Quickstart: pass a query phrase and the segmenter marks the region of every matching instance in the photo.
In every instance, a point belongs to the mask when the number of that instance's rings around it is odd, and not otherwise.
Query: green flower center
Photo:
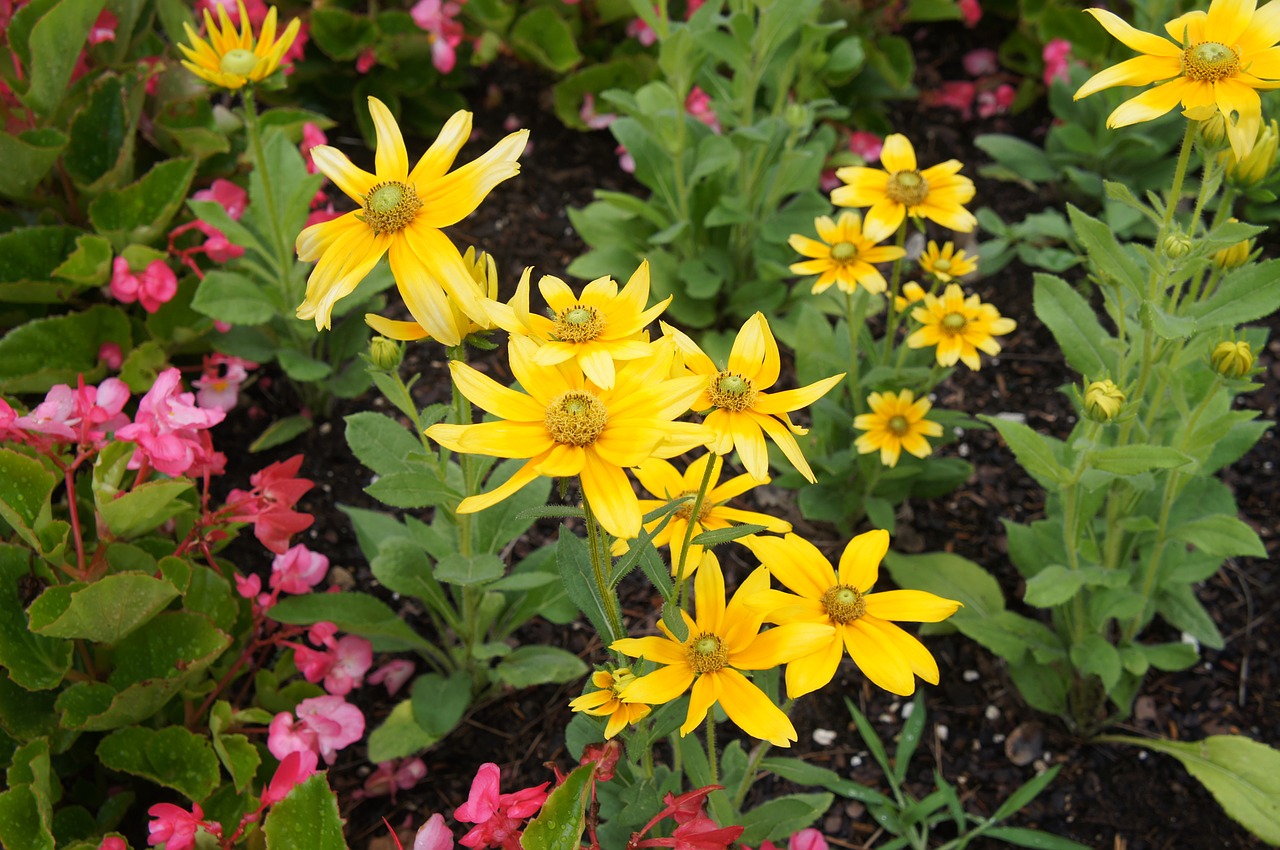
[[[898,414],[890,418],[887,424],[888,429],[900,437],[906,434],[910,429],[910,424],[905,416]]]
[[[942,329],[949,334],[954,335],[964,330],[967,324],[967,319],[963,314],[951,312],[945,315],[940,324]]]
[[[727,666],[728,652],[720,638],[712,633],[702,633],[689,641],[686,645],[687,657],[691,666],[695,673],[704,673],[717,671]]]
[[[724,371],[710,379],[708,394],[714,406],[718,408],[738,412],[748,409],[755,403],[757,393],[749,379],[734,372]]]
[[[929,192],[928,184],[919,171],[900,171],[892,174],[886,188],[886,195],[892,200],[908,207],[917,206],[925,200]]]
[[[631,673],[630,668],[619,668],[613,672],[613,682],[610,689],[615,698],[618,698],[626,687],[638,677]]]
[[[251,51],[239,48],[229,51],[222,56],[220,62],[220,70],[225,73],[246,76],[253,70],[259,58]]]
[[[1214,82],[1234,74],[1240,69],[1240,57],[1235,49],[1216,42],[1204,42],[1184,49],[1182,57],[1183,71],[1186,77],[1194,81]]]
[[[846,241],[833,244],[831,248],[831,258],[837,262],[842,263],[851,261],[857,257],[858,253],[858,249],[856,245]]]
[[[832,621],[841,624],[849,623],[858,619],[865,613],[866,605],[864,595],[854,588],[846,585],[836,585],[828,590],[822,597],[822,603]]]
[[[607,409],[601,400],[589,392],[578,390],[571,390],[554,398],[546,409],[544,422],[547,432],[557,443],[582,447],[594,443],[603,431],[608,421]]]
[[[410,183],[394,181],[376,184],[365,198],[361,218],[378,234],[399,232],[412,222],[422,204],[415,187]]]
[[[606,319],[597,308],[576,304],[560,313],[556,318],[554,334],[558,340],[574,343],[588,342],[599,337],[606,325]]]
[[[935,272],[949,272],[952,267],[951,261],[941,257],[932,263],[932,267]]]

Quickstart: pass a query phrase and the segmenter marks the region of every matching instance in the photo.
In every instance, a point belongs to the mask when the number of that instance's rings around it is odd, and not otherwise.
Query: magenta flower
[[[685,104],[687,112],[695,118],[705,124],[717,134],[721,133],[721,125],[712,107],[711,96],[699,87],[695,85],[690,91]]]
[[[788,843],[788,850],[829,850],[829,846],[824,836],[817,829],[806,828],[793,835]]]
[[[325,555],[311,551],[303,544],[297,544],[274,559],[269,584],[271,588],[294,594],[303,594],[308,593],[325,578],[329,567],[329,560]]]
[[[44,401],[27,414],[13,420],[14,425],[27,431],[44,434],[58,439],[86,445],[102,445],[106,440],[108,434],[129,424],[129,417],[121,412],[131,395],[127,385],[115,378],[107,378],[99,387],[85,386],[81,375],[79,387],[74,391],[67,385],[56,385],[49,390]]]
[[[354,635],[348,635],[336,641],[323,652],[292,643],[295,653],[295,662],[307,681],[315,683],[323,680],[326,691],[333,695],[344,696],[363,683],[364,677],[372,663],[372,646],[368,640]]]
[[[458,843],[474,850],[481,848],[500,847],[504,850],[521,850],[520,838],[523,821],[537,813],[545,802],[547,783],[510,794],[499,794],[499,769],[495,763],[485,763],[479,769],[473,781],[467,801],[455,810],[454,816],[457,821],[476,824]]]
[[[141,274],[134,274],[123,257],[117,256],[113,262],[113,273],[109,288],[112,296],[123,303],[140,302],[147,313],[153,313],[174,297],[177,290],[177,279],[173,272],[163,260],[153,260]]]
[[[239,388],[248,377],[248,370],[257,368],[257,364],[240,358],[219,353],[215,353],[204,357],[203,370],[201,377],[191,383],[197,390],[197,402],[202,408],[229,411],[237,405]]]
[[[94,45],[108,41],[115,42],[116,29],[119,23],[117,16],[108,9],[103,9],[91,28],[87,40],[90,45]]]
[[[454,843],[452,834],[447,827],[442,814],[436,813],[418,830],[412,850],[454,850]]]
[[[323,130],[316,124],[312,122],[306,122],[303,126],[300,152],[306,161],[308,173],[313,174],[318,172],[311,155],[311,150],[317,146],[327,144],[327,138]]]
[[[999,66],[998,58],[996,52],[989,48],[978,48],[965,53],[962,59],[962,63],[967,73],[974,77],[980,77],[998,72]]]
[[[315,752],[310,749],[292,751],[284,757],[262,795],[261,800],[262,805],[272,805],[284,799],[293,788],[307,779],[316,772],[318,761]]]
[[[970,28],[975,27],[982,17],[983,13],[979,0],[958,0],[958,6],[961,12],[965,25]]]
[[[149,834],[148,846],[164,844],[166,850],[191,850],[195,845],[195,834],[201,828],[209,829],[209,825],[203,821],[203,812],[199,804],[193,804],[191,813],[170,803],[161,803],[152,806],[147,812],[153,819],[148,825]]]
[[[123,362],[123,353],[118,343],[112,342],[105,342],[100,345],[97,359],[109,369],[114,370],[118,370]]]
[[[1005,114],[1012,105],[1016,97],[1016,90],[1010,84],[1001,84],[994,89],[982,91],[977,96],[977,111],[980,118],[988,118],[998,114]]]
[[[397,790],[407,790],[417,785],[427,775],[427,769],[421,758],[405,758],[399,763],[392,761],[381,762],[364,782],[361,795],[367,797],[389,795],[394,803]],[[452,846],[452,838],[450,834],[450,846]]]
[[[1042,56],[1044,64],[1043,79],[1046,86],[1051,86],[1056,81],[1069,82],[1071,62],[1070,57],[1072,46],[1070,42],[1064,39],[1057,38],[1051,40],[1043,46]]]
[[[365,717],[357,707],[348,703],[340,696],[324,696],[302,700],[295,709],[297,720],[288,712],[281,712],[270,722],[268,734],[268,749],[277,758],[282,760],[290,753],[306,750],[316,752],[329,764],[333,764],[338,751],[358,741],[363,735],[365,728]]]
[[[195,201],[213,201],[222,205],[233,220],[239,220],[245,211],[249,202],[247,192],[235,183],[221,178],[214,180],[209,188],[195,192],[192,197]]]
[[[133,423],[119,429],[115,437],[136,443],[138,448],[129,464],[129,469],[139,469],[144,461],[160,472],[172,476],[185,474],[195,466],[209,463],[212,454],[210,446],[202,441],[198,433],[222,421],[226,414],[220,410],[205,410],[195,406],[194,394],[181,392],[181,378],[178,368],[171,368],[160,373],[152,387],[143,397]]]
[[[413,674],[415,670],[413,662],[406,659],[396,659],[381,666],[366,678],[370,685],[384,684],[389,695],[395,695],[404,685]]]
[[[419,0],[409,12],[417,26],[431,34],[433,64],[440,73],[446,74],[452,71],[456,63],[456,48],[461,42],[464,36],[463,26],[454,19],[462,9],[459,3],[442,0]]]
[[[253,522],[256,538],[269,550],[280,555],[286,554],[291,536],[310,527],[314,520],[311,515],[293,510],[294,505],[314,484],[309,480],[296,477],[304,458],[300,453],[287,460],[271,464],[250,477],[251,491],[232,490],[227,499],[227,505],[234,510],[234,515],[228,519],[233,522]]]
[[[851,133],[849,139],[849,150],[867,162],[879,161],[883,147],[883,138],[872,132],[863,130],[858,130]]]

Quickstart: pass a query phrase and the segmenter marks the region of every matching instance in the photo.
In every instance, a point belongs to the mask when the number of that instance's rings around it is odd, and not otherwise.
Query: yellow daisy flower
[[[943,283],[947,283],[956,278],[963,277],[975,271],[978,264],[976,258],[968,256],[964,250],[956,250],[954,244],[948,240],[940,249],[936,241],[930,239],[925,250],[919,259],[920,266],[924,271]]]
[[[620,292],[616,282],[608,276],[591,281],[577,297],[564,281],[549,275],[542,276],[538,287],[555,318],[530,312],[529,271],[521,278],[514,297],[507,305],[494,304],[489,307],[494,321],[510,333],[529,335],[542,342],[534,360],[546,366],[575,359],[589,379],[602,388],[612,388],[615,378],[615,362],[648,357],[651,349],[643,329],[665,310],[673,296],[646,310],[650,289],[649,264],[643,261]]]
[[[592,673],[591,682],[598,690],[584,694],[571,700],[569,704],[573,712],[583,712],[589,715],[608,717],[605,732],[606,740],[613,738],[626,726],[636,723],[650,713],[650,707],[641,703],[623,703],[619,696],[622,690],[636,679],[629,668],[621,667],[612,671],[600,670]]]
[[[706,411],[705,424],[715,432],[709,447],[715,454],[724,455],[736,448],[743,465],[752,477],[762,480],[768,477],[768,455],[765,434],[773,440],[797,469],[812,483],[816,480],[793,435],[805,435],[807,430],[792,423],[788,414],[818,400],[845,376],[843,372],[801,388],[773,393],[764,392],[777,382],[780,374],[780,358],[776,341],[763,314],[758,312],[745,322],[735,339],[726,370],[718,369],[706,354],[686,335],[664,324],[664,333],[675,338],[687,368],[705,379],[705,388],[692,407],[697,411]]]
[[[1161,84],[1119,105],[1108,118],[1108,127],[1120,127],[1155,119],[1180,104],[1196,118],[1205,118],[1216,109],[1225,119],[1228,138],[1238,159],[1243,159],[1249,154],[1261,124],[1261,105],[1257,91],[1280,87],[1280,50],[1275,49],[1280,37],[1280,8],[1274,1],[1258,9],[1255,0],[1213,0],[1208,11],[1189,11],[1164,25],[1171,40],[1134,28],[1113,13],[1099,9],[1085,10],[1124,45],[1144,55],[1126,60],[1093,76],[1073,95],[1077,100],[1112,86],[1143,86],[1160,81]]]
[[[305,299],[296,312],[300,319],[314,319],[318,330],[329,327],[333,305],[352,291],[386,253],[399,291],[416,323],[436,340],[450,347],[462,341],[449,300],[464,314],[477,323],[488,322],[488,314],[472,274],[454,244],[439,230],[468,216],[497,184],[519,173],[518,158],[527,144],[528,131],[522,130],[508,135],[481,157],[453,171],[448,171],[471,130],[471,113],[461,110],[448,119],[439,137],[410,171],[401,131],[387,107],[374,97],[368,99],[377,137],[374,175],[355,166],[338,149],[321,145],[311,151],[318,169],[362,208],[333,220],[308,227],[297,237],[296,248],[300,261],[318,261],[308,280]]]
[[[834,221],[825,215],[815,219],[815,227],[822,242],[797,234],[791,235],[789,245],[799,253],[811,259],[793,264],[789,267],[792,274],[819,275],[812,289],[812,294],[819,294],[835,283],[842,292],[852,293],[859,284],[874,295],[886,291],[887,283],[874,264],[897,260],[906,254],[902,248],[894,246],[876,246],[877,241],[864,236],[860,215],[845,211]]]
[[[556,477],[579,476],[584,495],[605,530],[616,537],[633,538],[639,534],[643,514],[624,469],[637,466],[651,456],[672,457],[706,442],[709,435],[703,426],[672,421],[687,409],[700,392],[703,382],[697,377],[669,378],[674,353],[670,344],[656,346],[653,357],[628,362],[618,372],[615,386],[607,391],[587,379],[574,363],[548,366],[536,362],[536,342],[516,335],[509,342],[511,368],[524,393],[503,386],[458,360],[450,363],[453,379],[463,396],[500,419],[476,424],[436,424],[427,429],[426,435],[451,451],[507,458],[528,458],[528,462],[502,485],[487,493],[466,498],[458,506],[459,513],[475,513],[501,501],[540,475]]]
[[[485,251],[477,252],[474,246],[469,246],[462,258],[482,299],[493,302],[498,293],[498,280],[495,259]],[[398,321],[370,313],[365,315],[366,323],[383,336],[402,341],[414,341],[430,338],[430,332],[416,321]],[[487,319],[478,323],[460,310],[453,299],[448,299],[453,327],[460,338],[464,339],[471,334],[492,329],[495,325]]]
[[[863,234],[874,241],[881,241],[896,231],[907,216],[927,218],[953,231],[971,232],[977,224],[976,218],[963,207],[976,193],[971,179],[957,174],[964,166],[957,160],[953,159],[923,170],[919,169],[914,149],[907,137],[893,133],[885,139],[880,160],[886,170],[855,166],[838,169],[835,175],[846,184],[831,191],[831,202],[840,207],[870,207],[863,223]]]
[[[818,689],[831,682],[846,651],[866,676],[879,687],[904,697],[914,693],[916,675],[933,685],[939,682],[939,669],[934,658],[919,641],[890,621],[937,622],[948,618],[962,603],[922,591],[902,590],[870,593],[878,577],[879,564],[890,546],[888,532],[875,530],[854,537],[845,548],[836,569],[814,545],[793,533],[782,538],[754,536],[744,541],[770,573],[793,593],[767,590],[748,600],[749,605],[768,611],[766,621],[788,625],[804,623],[831,625],[835,631],[823,646],[788,663],[785,676],[788,696],[794,699]]]
[[[660,621],[659,625],[665,636],[617,639],[610,648],[631,657],[644,658],[662,667],[631,682],[620,694],[623,703],[663,704],[679,697],[692,686],[688,711],[680,730],[682,737],[697,727],[717,701],[731,720],[751,736],[785,748],[799,738],[789,718],[754,684],[739,671],[767,670],[818,650],[829,642],[835,630],[828,624],[794,623],[759,632],[765,615],[748,607],[745,601],[768,589],[769,571],[762,567],[752,572],[726,604],[723,573],[714,555],[708,551],[695,579],[695,618],[681,610],[689,635],[686,641],[678,641]]]
[[[911,304],[918,302],[924,299],[926,292],[917,282],[911,281],[903,285],[902,290],[902,295],[895,297],[895,310],[900,313],[904,311]]]
[[[683,496],[695,497],[706,471],[707,462],[712,463],[708,489],[697,517],[692,517],[693,505],[692,498],[681,505],[663,528],[651,539],[654,546],[670,545],[672,575],[677,575],[686,531],[692,521],[694,537],[705,531],[725,528],[744,523],[764,525],[769,532],[784,533],[791,530],[791,524],[762,513],[727,507],[727,502],[753,488],[770,482],[769,477],[759,480],[749,475],[739,475],[717,486],[724,458],[709,452],[692,462],[682,476],[671,463],[659,458],[650,458],[635,469],[636,477],[647,491],[658,498],[640,500],[641,511],[645,514]],[[685,576],[692,575],[701,562],[704,549],[700,544],[691,543],[685,562]],[[612,547],[614,556],[625,554],[629,547],[626,540],[617,540]],[[644,525],[651,533],[660,523],[660,519]]]
[[[238,0],[240,32],[236,31],[224,5],[218,5],[219,27],[215,25],[208,9],[203,12],[208,41],[201,38],[189,23],[184,22],[184,29],[191,46],[179,44],[179,48],[187,58],[181,64],[191,72],[209,83],[231,90],[237,90],[252,82],[259,82],[274,73],[299,32],[300,18],[292,20],[279,39],[275,38],[277,23],[277,10],[274,6],[269,9],[256,44],[254,39],[249,18],[242,0]]]
[[[951,366],[960,360],[973,370],[981,369],[979,350],[994,356],[1001,352],[1001,346],[993,337],[1008,334],[1016,328],[1016,321],[1001,316],[996,307],[982,303],[976,294],[966,297],[960,286],[954,283],[947,286],[941,298],[926,294],[923,305],[912,310],[912,317],[924,325],[908,337],[905,343],[913,349],[937,345],[936,356],[939,365]]]
[[[926,398],[915,400],[912,390],[903,389],[900,393],[886,392],[872,392],[868,397],[868,406],[872,412],[856,416],[853,427],[867,432],[858,438],[855,445],[860,454],[865,454],[879,450],[882,464],[891,467],[896,466],[903,448],[920,459],[931,454],[931,448],[924,436],[939,437],[944,432],[940,424],[924,418],[931,408],[931,402]]]

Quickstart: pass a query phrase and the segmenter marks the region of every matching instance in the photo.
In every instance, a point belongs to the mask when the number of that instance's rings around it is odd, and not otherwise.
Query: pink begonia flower
[[[413,662],[406,659],[396,659],[381,666],[366,678],[370,685],[384,685],[389,695],[394,696],[404,685],[413,674],[415,670]]]
[[[718,134],[722,131],[721,125],[712,107],[710,95],[695,85],[687,96],[685,106],[688,113],[698,120],[705,124]]]
[[[995,73],[1000,68],[996,52],[989,48],[979,48],[967,52],[962,58],[962,63],[967,73],[974,77],[979,77]]]
[[[316,146],[327,144],[327,137],[323,130],[313,122],[306,122],[303,126],[300,151],[307,164],[307,172],[313,174],[318,172],[312,157],[312,151]]]
[[[313,210],[308,216],[306,223],[307,227],[333,220],[344,215],[334,209],[332,204],[328,204],[326,208]]]
[[[324,651],[319,651],[297,644],[292,644],[295,654],[295,662],[299,670],[309,682],[315,683],[323,680],[326,691],[332,695],[344,696],[363,683],[364,676],[372,664],[372,648],[369,641],[358,636],[348,635],[336,641]]]
[[[688,0],[686,7],[686,20],[690,19],[704,4],[705,0]]]
[[[198,229],[207,237],[202,247],[207,256],[216,263],[222,264],[243,255],[245,251],[244,247],[232,243],[220,230],[204,222],[198,222]]]
[[[361,52],[357,58],[355,66],[358,73],[365,74],[369,72],[377,63],[376,53],[371,47]]]
[[[849,150],[860,157],[867,163],[878,161],[881,155],[884,140],[878,135],[872,132],[863,130],[856,130],[851,133],[849,139]]]
[[[129,387],[117,378],[108,378],[98,387],[84,386],[82,375],[77,389],[73,390],[67,385],[56,385],[49,390],[44,401],[27,414],[14,420],[15,425],[26,430],[85,445],[102,445],[109,434],[129,424],[129,417],[121,412],[130,397]]]
[[[113,262],[113,276],[109,287],[112,295],[123,303],[132,303],[138,301],[148,313],[154,313],[177,293],[177,279],[173,272],[163,260],[157,259],[152,261],[140,275],[133,274],[128,263],[123,257],[117,256]]]
[[[642,18],[635,18],[627,24],[625,31],[627,36],[635,38],[643,45],[647,47],[656,43],[657,39],[657,35]]]
[[[427,768],[420,758],[405,758],[399,763],[392,761],[381,762],[365,781],[360,796],[368,797],[389,795],[394,803],[397,790],[408,790],[418,784],[427,774]]]
[[[94,45],[108,41],[114,42],[116,33],[115,31],[119,23],[117,16],[108,9],[103,9],[91,28],[87,40],[90,45]]]
[[[452,834],[445,824],[443,816],[439,813],[434,813],[417,833],[412,850],[454,850],[454,843]]]
[[[309,749],[292,751],[284,757],[262,795],[261,800],[262,805],[272,805],[284,799],[294,787],[303,782],[315,773],[318,765],[317,753]]]
[[[611,125],[618,117],[613,113],[605,113],[601,114],[596,112],[594,93],[586,92],[583,96],[583,104],[580,109],[579,116],[586,126],[592,129],[604,129]]]
[[[473,781],[467,801],[455,810],[454,817],[458,821],[476,824],[459,842],[465,847],[474,848],[500,847],[504,850],[521,850],[520,838],[523,821],[539,811],[546,799],[549,782],[510,794],[499,794],[500,771],[495,763],[485,763],[479,769]]]
[[[292,594],[306,594],[324,579],[329,567],[329,559],[323,554],[311,551],[303,543],[292,547],[274,559],[269,583],[270,587]]]
[[[202,409],[195,405],[194,394],[181,392],[181,378],[179,370],[171,367],[158,375],[150,390],[141,399],[134,423],[119,429],[115,435],[117,439],[135,442],[138,448],[127,467],[131,469],[140,469],[144,460],[157,470],[167,475],[182,475],[198,464],[207,464],[215,460],[209,443],[201,439],[198,433],[222,421],[225,411]]]
[[[233,220],[240,220],[248,206],[248,194],[245,189],[230,181],[219,178],[214,180],[210,187],[193,193],[192,199],[199,201],[212,201],[221,204]]]
[[[806,828],[793,835],[788,844],[788,850],[829,850],[829,846],[824,836],[817,829]]]
[[[625,173],[633,174],[636,169],[636,163],[634,158],[627,150],[624,145],[620,144],[615,148],[615,153],[619,159],[619,166]]]
[[[1070,57],[1072,46],[1070,42],[1064,39],[1051,39],[1044,47],[1042,53],[1044,64],[1043,80],[1046,86],[1051,86],[1056,81],[1069,82],[1071,62]]]
[[[220,6],[225,9],[233,24],[239,26],[240,22],[239,9],[237,0],[197,0],[195,7],[196,14],[200,18],[202,12],[207,10],[216,22],[218,18],[218,10]],[[265,0],[244,0],[244,6],[254,30],[259,29],[268,13],[268,7]]]
[[[122,837],[116,836],[105,836],[99,846],[97,850],[128,850],[128,846]]]
[[[314,516],[293,510],[294,504],[314,486],[312,480],[296,477],[304,458],[299,454],[286,460],[270,464],[250,477],[251,491],[235,489],[227,496],[226,505],[234,509],[234,515],[229,518],[231,522],[253,522],[255,537],[269,550],[279,555],[287,554],[290,536],[309,527],[314,521]]]
[[[420,0],[410,9],[410,14],[417,26],[431,34],[432,56],[433,64],[441,74],[451,73],[456,63],[456,49],[463,39],[465,34],[463,27],[455,18],[462,11],[459,3],[442,0]]]
[[[261,592],[262,586],[260,577],[255,574],[248,576],[243,576],[236,574],[234,578],[238,595],[247,599],[255,599]]]
[[[331,647],[336,645],[336,641],[334,637],[338,630],[337,625],[331,622],[325,621],[320,621],[309,627],[307,634],[308,639],[314,644],[318,646],[322,646]]]
[[[932,107],[940,106],[954,109],[967,118],[971,113],[972,105],[977,93],[975,83],[967,81],[948,81],[941,84],[934,91],[927,93],[924,98],[925,105]]]
[[[24,430],[14,424],[18,418],[16,413],[13,409],[4,399],[0,397],[0,440],[21,440],[24,436]]]
[[[982,17],[983,13],[979,0],[959,0],[958,5],[962,15],[965,25],[970,28],[975,27]]]
[[[330,695],[302,700],[295,709],[297,720],[288,712],[281,712],[270,723],[268,737],[268,749],[277,758],[283,760],[289,753],[307,750],[318,752],[328,765],[333,763],[338,751],[358,741],[365,732],[365,717],[357,707],[346,702],[343,697]]]
[[[191,383],[197,390],[197,403],[204,408],[213,408],[229,411],[235,407],[238,402],[238,394],[241,384],[248,378],[248,370],[257,368],[257,364],[234,356],[217,353],[204,357],[202,376]]]
[[[189,850],[195,847],[195,834],[202,827],[207,827],[203,820],[203,812],[199,804],[193,804],[191,813],[170,803],[159,803],[148,809],[148,813],[153,819],[148,825],[149,834],[148,841],[149,846],[164,844],[166,850]]]
[[[118,343],[112,342],[105,342],[99,347],[98,358],[108,369],[114,370],[118,370],[123,362],[123,353]]]
[[[977,111],[980,118],[988,118],[998,114],[1007,113],[1016,98],[1016,91],[1010,84],[1002,84],[993,90],[987,90],[977,93]]]

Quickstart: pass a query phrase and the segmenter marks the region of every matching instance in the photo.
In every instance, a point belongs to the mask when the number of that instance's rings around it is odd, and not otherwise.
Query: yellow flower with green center
[[[438,138],[410,171],[402,134],[392,114],[380,100],[368,98],[377,137],[374,175],[362,170],[335,148],[317,145],[311,152],[317,168],[361,207],[336,219],[308,227],[295,240],[299,260],[317,263],[308,280],[305,299],[296,312],[299,318],[315,320],[317,329],[329,328],[334,304],[353,291],[385,254],[399,291],[415,323],[443,345],[456,346],[462,338],[454,316],[454,307],[476,324],[489,323],[485,301],[458,249],[441,230],[470,214],[497,184],[519,173],[518,158],[527,144],[528,131],[512,132],[481,157],[457,169],[449,170],[471,131],[471,112],[459,111],[447,121]]]
[[[468,269],[480,297],[487,302],[493,302],[498,293],[498,282],[496,264],[492,256],[471,246],[463,256],[463,263]],[[430,338],[428,330],[416,321],[398,321],[370,313],[365,315],[366,323],[384,337],[404,341],[415,341]],[[490,320],[477,321],[464,314],[453,299],[448,299],[452,326],[460,339],[464,339],[471,334],[491,329],[495,326]]]
[[[651,350],[644,329],[665,310],[672,296],[646,310],[650,289],[649,264],[644,260],[621,290],[611,277],[602,277],[587,284],[579,296],[563,281],[547,274],[537,285],[553,315],[549,317],[531,312],[528,271],[522,278],[509,304],[491,304],[490,311],[495,322],[510,333],[528,335],[542,342],[534,360],[546,366],[575,359],[589,379],[602,388],[611,388],[615,379],[615,361],[628,361],[649,356]]]
[[[869,393],[867,402],[871,412],[857,416],[853,424],[854,428],[868,432],[858,437],[855,446],[861,455],[879,450],[882,464],[891,467],[896,466],[903,449],[920,458],[926,457],[932,452],[926,436],[937,437],[944,433],[941,424],[925,419],[932,403],[926,398],[915,400],[912,390],[905,389],[898,393],[889,391]]]
[[[635,469],[636,477],[647,491],[658,498],[640,500],[641,511],[645,514],[680,497],[689,497],[652,539],[653,546],[670,545],[672,575],[677,574],[686,531],[692,523],[694,536],[706,531],[726,528],[745,523],[764,525],[769,532],[784,533],[791,530],[791,524],[762,513],[727,507],[728,501],[758,486],[769,483],[771,479],[758,480],[749,475],[736,476],[718,485],[723,463],[721,456],[709,453],[693,461],[682,475],[671,463],[659,458],[650,458]],[[700,544],[691,543],[685,562],[685,576],[692,576],[701,562],[704,549]],[[693,516],[693,500],[705,474],[708,461],[712,463],[708,489],[697,517]],[[619,540],[613,544],[613,555],[624,555],[629,549],[627,541]],[[661,524],[661,519],[644,525],[650,533]]]
[[[590,381],[575,364],[544,365],[536,362],[537,343],[527,337],[513,336],[509,342],[511,370],[525,393],[505,387],[464,363],[450,362],[453,380],[465,397],[499,419],[477,424],[436,424],[427,429],[426,435],[451,451],[507,458],[528,458],[527,464],[491,492],[466,498],[458,506],[459,513],[475,513],[503,500],[540,475],[555,477],[579,476],[584,495],[605,530],[616,537],[633,538],[639,534],[643,513],[625,471],[654,456],[671,458],[707,441],[709,434],[704,426],[672,421],[687,409],[701,391],[702,381],[694,377],[670,378],[674,354],[671,344],[656,345],[652,357],[629,362],[619,369],[614,387],[607,391]]]
[[[1227,136],[1237,159],[1244,159],[1250,153],[1261,124],[1261,105],[1258,91],[1280,87],[1280,7],[1274,1],[1258,9],[1255,0],[1213,0],[1208,11],[1189,11],[1164,25],[1169,38],[1138,30],[1113,13],[1100,9],[1086,9],[1108,32],[1126,46],[1142,54],[1095,74],[1075,94],[1076,100],[1110,87],[1158,85],[1119,105],[1108,118],[1108,127],[1121,127],[1158,118],[1181,103],[1188,117],[1204,119],[1218,112],[1225,119]]]
[[[905,343],[913,349],[936,345],[936,358],[939,365],[952,366],[959,360],[973,370],[982,368],[978,350],[993,356],[1001,352],[1001,346],[993,337],[1010,334],[1016,327],[1016,322],[1001,315],[993,305],[982,303],[976,294],[966,297],[959,284],[948,284],[941,298],[926,294],[922,305],[913,309],[911,316],[923,326],[908,337]]]
[[[611,739],[628,725],[637,723],[651,712],[650,706],[639,703],[623,703],[620,698],[621,691],[636,679],[629,667],[620,667],[612,671],[598,670],[591,675],[591,682],[598,689],[573,699],[569,704],[572,710],[594,716],[608,717],[605,732],[605,740]]]
[[[736,448],[743,466],[752,477],[762,480],[768,477],[768,454],[765,435],[772,439],[796,468],[812,483],[816,480],[793,435],[804,435],[808,430],[793,424],[789,414],[818,400],[845,376],[843,372],[801,388],[772,393],[766,392],[780,377],[780,358],[777,343],[762,313],[757,312],[745,322],[734,341],[726,369],[719,369],[691,338],[663,323],[664,333],[674,338],[688,369],[705,380],[705,388],[692,407],[697,411],[706,411],[705,424],[715,433],[709,448],[718,455],[724,455]]]
[[[967,255],[964,250],[956,250],[954,244],[948,240],[940,249],[936,241],[930,240],[919,260],[922,269],[942,283],[947,283],[956,278],[963,277],[977,270],[977,259]]]
[[[915,589],[870,593],[877,579],[879,566],[889,546],[889,534],[881,529],[854,536],[844,550],[836,569],[813,544],[793,533],[782,538],[754,536],[744,542],[773,576],[793,593],[768,589],[747,600],[750,606],[766,612],[766,620],[786,626],[800,623],[831,625],[835,632],[824,645],[788,663],[785,676],[788,697],[797,698],[831,682],[846,651],[868,679],[883,689],[905,697],[914,693],[916,676],[934,685],[939,682],[939,669],[932,655],[920,642],[891,621],[940,622],[955,612],[961,603]]]
[[[637,678],[621,691],[623,703],[664,704],[679,697],[692,686],[687,716],[680,730],[682,737],[698,726],[717,701],[734,723],[751,736],[785,748],[799,738],[789,718],[755,685],[740,672],[771,669],[818,650],[829,642],[835,629],[829,624],[795,623],[759,632],[765,615],[749,607],[745,601],[768,589],[769,571],[760,567],[749,575],[726,605],[723,572],[714,555],[708,551],[695,577],[695,617],[681,611],[689,637],[681,642],[659,621],[664,636],[619,639],[610,646],[612,650],[661,665],[658,670]]]
[[[877,241],[864,236],[860,215],[845,211],[835,220],[823,215],[815,220],[815,228],[822,242],[797,234],[791,235],[789,245],[799,253],[811,259],[790,265],[791,273],[819,276],[812,289],[812,294],[819,294],[835,283],[842,292],[852,293],[859,284],[873,294],[884,292],[887,287],[886,280],[873,264],[889,262],[905,256],[905,250],[895,246],[877,246]]]
[[[299,31],[300,19],[292,20],[278,39],[275,37],[277,25],[277,11],[274,6],[269,9],[256,43],[243,1],[238,0],[240,28],[238,34],[223,4],[218,6],[218,23],[217,27],[208,9],[204,10],[204,22],[208,40],[202,39],[188,22],[183,25],[190,45],[178,44],[179,48],[187,58],[181,62],[192,73],[211,84],[235,91],[248,84],[262,81],[277,69],[283,56],[293,43]]]
[[[908,139],[900,134],[892,134],[885,139],[880,158],[885,170],[856,166],[837,169],[836,176],[846,184],[831,191],[831,202],[843,207],[869,207],[862,228],[865,237],[878,242],[893,234],[907,217],[926,218],[954,231],[971,233],[978,220],[962,206],[973,198],[976,189],[970,179],[958,174],[964,165],[953,159],[922,170],[918,166],[915,150]]]

